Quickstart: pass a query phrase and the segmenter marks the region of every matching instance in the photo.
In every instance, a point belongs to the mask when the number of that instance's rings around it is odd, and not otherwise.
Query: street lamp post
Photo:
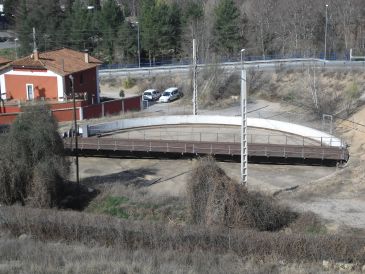
[[[246,78],[246,72],[244,68],[243,56],[245,49],[240,50],[241,58],[241,182],[243,185],[247,185],[247,161],[248,157],[247,140],[247,101]]]
[[[74,131],[75,137],[75,148],[76,166],[76,179],[78,185],[79,183],[79,168],[78,149],[78,128],[77,124],[76,107],[75,93],[74,86],[74,79],[73,75],[69,75],[69,79],[71,80],[71,84],[73,101],[73,113],[74,123],[75,133]]]
[[[140,52],[140,30],[139,23],[137,20],[135,23],[137,26],[137,42],[138,58],[138,66],[140,69],[141,65]]]
[[[325,38],[324,53],[324,60],[326,60],[327,50],[327,37],[328,21],[328,4],[326,4],[325,7],[326,7],[325,10]]]

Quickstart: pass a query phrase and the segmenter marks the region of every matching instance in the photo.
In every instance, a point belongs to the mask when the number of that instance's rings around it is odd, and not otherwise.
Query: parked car
[[[179,98],[182,97],[182,96],[177,87],[173,87],[165,90],[159,99],[159,102],[163,102],[165,103],[170,102]]]
[[[145,91],[144,90],[143,96],[143,100],[154,101],[158,100],[160,98],[161,94],[160,92],[154,89],[149,89]]]

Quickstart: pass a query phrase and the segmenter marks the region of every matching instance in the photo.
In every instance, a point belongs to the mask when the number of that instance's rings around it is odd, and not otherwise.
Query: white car
[[[181,97],[181,95],[178,89],[179,88],[173,87],[165,90],[159,99],[159,102],[161,102],[165,103],[170,102],[177,99]]]
[[[159,99],[161,95],[162,94],[158,91],[154,89],[149,89],[143,92],[143,100],[151,101],[155,101]]]

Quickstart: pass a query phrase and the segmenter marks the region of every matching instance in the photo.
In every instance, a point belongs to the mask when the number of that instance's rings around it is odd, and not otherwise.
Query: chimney
[[[37,49],[36,48],[33,52],[33,55],[34,61],[38,61],[39,59],[39,53]]]
[[[88,51],[85,51],[84,54],[84,59],[85,63],[89,63],[89,55]]]

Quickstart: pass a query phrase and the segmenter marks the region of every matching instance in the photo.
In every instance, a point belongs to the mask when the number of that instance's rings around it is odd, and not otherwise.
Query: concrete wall
[[[226,125],[241,126],[241,118],[236,116],[204,116],[182,115],[180,116],[171,116],[149,117],[130,119],[126,119],[100,124],[88,126],[88,134],[93,135],[110,132],[115,130],[136,128],[153,126],[174,125],[199,124],[212,125]],[[283,132],[301,136],[320,142],[326,145],[335,146],[344,146],[341,140],[333,136],[315,129],[295,124],[279,121],[255,118],[248,118],[247,123],[249,127],[254,127]]]

